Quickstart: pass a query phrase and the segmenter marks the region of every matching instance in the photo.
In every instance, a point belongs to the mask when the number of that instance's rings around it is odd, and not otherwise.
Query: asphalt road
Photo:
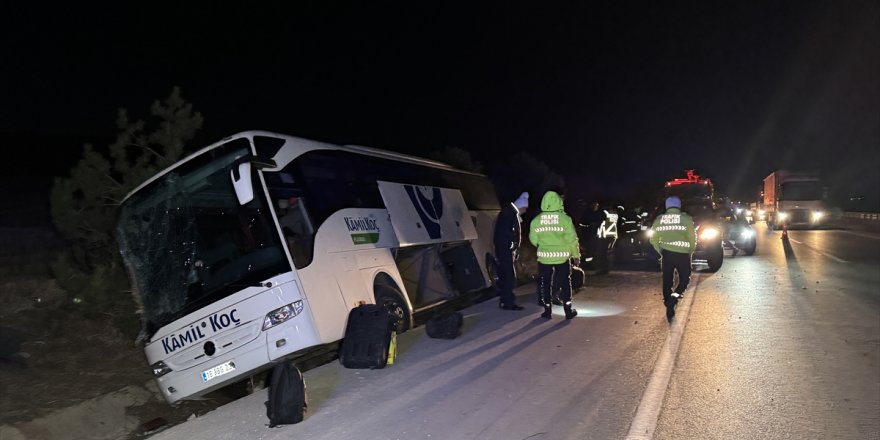
[[[686,302],[671,326],[666,322],[659,294],[660,274],[643,267],[622,267],[605,276],[591,276],[574,301],[581,314],[570,322],[563,319],[560,307],[551,321],[541,320],[531,284],[517,290],[525,311],[501,311],[492,300],[467,309],[463,336],[452,341],[429,339],[421,327],[401,335],[398,362],[382,370],[348,370],[333,362],[305,373],[310,405],[306,420],[300,424],[268,429],[263,390],[152,437],[158,439],[479,439],[626,439],[637,416],[647,425],[648,438],[671,439],[880,438],[880,235],[843,231],[791,231],[788,245],[760,225],[757,254],[727,258],[719,272],[695,274]],[[657,414],[641,418],[643,403],[654,400],[659,404]],[[658,382],[665,359],[669,359],[669,376]],[[651,383],[663,383],[659,393],[650,390]]]
[[[758,250],[754,256],[728,259],[719,273],[701,276],[656,432],[655,439],[873,439],[880,438],[880,264],[880,235],[840,230],[790,231],[788,244],[780,240],[781,232],[770,233],[760,224]]]

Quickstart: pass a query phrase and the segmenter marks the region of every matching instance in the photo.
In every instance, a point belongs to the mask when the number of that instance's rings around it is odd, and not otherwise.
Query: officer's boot
[[[565,318],[567,319],[571,319],[577,316],[577,310],[573,308],[572,309],[571,302],[567,302],[564,304]]]
[[[664,301],[666,308],[666,317],[668,322],[671,322],[675,315],[675,308],[678,302],[678,298],[672,296]]]
[[[552,292],[550,292],[550,286],[547,285],[547,280],[542,276],[539,281],[539,305],[543,306],[544,311],[541,315],[541,317],[546,319],[550,319],[552,314],[552,307],[551,300]]]
[[[542,314],[541,313],[541,317],[547,319],[551,319],[552,313],[552,306],[549,302],[545,301],[543,303],[544,310]]]

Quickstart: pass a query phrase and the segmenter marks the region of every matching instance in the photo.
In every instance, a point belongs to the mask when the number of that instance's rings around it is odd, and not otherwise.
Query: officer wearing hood
[[[571,261],[579,261],[580,255],[578,240],[572,219],[563,211],[563,199],[559,194],[553,191],[549,191],[542,197],[541,212],[531,221],[529,236],[530,242],[537,247],[537,258],[539,269],[539,290],[544,311],[541,316],[547,319],[551,318],[552,312],[551,293],[560,289],[559,298],[563,304],[566,319],[571,319],[577,315],[577,311],[572,308],[571,297]]]

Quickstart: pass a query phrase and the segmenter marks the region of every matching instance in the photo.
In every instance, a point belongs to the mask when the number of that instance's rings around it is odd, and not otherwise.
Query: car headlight
[[[294,317],[303,311],[304,306],[302,300],[300,300],[269,312],[264,319],[264,322],[262,328],[263,331],[278,325]]]
[[[811,213],[811,217],[813,221],[817,221],[823,218],[824,216],[824,212],[820,211],[814,211]]]
[[[779,212],[778,215],[778,219],[781,220],[786,220],[788,217],[788,213],[784,212]]]
[[[654,234],[654,230],[652,229],[647,229],[646,232],[647,237],[651,238]]]
[[[155,378],[161,377],[173,371],[172,369],[166,365],[163,361],[159,361],[151,365],[151,368]]]
[[[711,227],[706,227],[708,228],[702,229],[699,236],[701,240],[711,240],[718,237],[719,233],[718,229]]]

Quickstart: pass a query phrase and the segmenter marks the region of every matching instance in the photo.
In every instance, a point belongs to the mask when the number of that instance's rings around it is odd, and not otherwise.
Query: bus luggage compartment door
[[[462,293],[472,292],[486,287],[486,283],[476,257],[471,246],[467,242],[453,245],[446,245],[441,251],[441,258],[447,268],[447,272],[450,276],[450,280],[455,289]]]
[[[441,256],[439,245],[430,245],[428,246],[417,246],[399,249],[396,255],[396,263],[411,303],[415,310],[437,302],[454,298],[456,293],[446,269],[447,268]]]

